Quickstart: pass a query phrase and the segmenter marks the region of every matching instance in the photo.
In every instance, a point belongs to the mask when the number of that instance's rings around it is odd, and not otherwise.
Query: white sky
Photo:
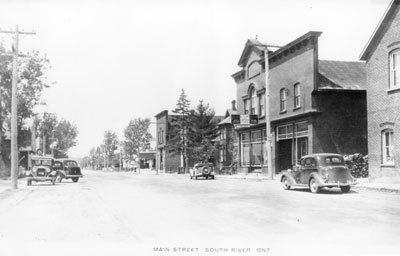
[[[56,112],[59,117],[75,123],[79,129],[78,146],[70,150],[70,155],[75,157],[88,155],[90,148],[102,144],[104,131],[111,128],[123,140],[123,130],[131,119],[138,117],[150,117],[155,122],[154,116],[163,110],[173,110],[183,87],[193,107],[202,99],[213,107],[218,115],[223,115],[235,97],[236,87],[231,75],[240,69],[237,64],[246,40],[257,35],[260,41],[271,44],[284,45],[310,31],[321,31],[319,54],[320,59],[356,61],[388,6],[391,0],[336,0],[332,1],[314,0],[231,0],[198,1],[170,0],[129,0],[32,1],[0,0],[0,29],[10,29],[19,24],[20,29],[37,32],[36,36],[21,36],[19,49],[23,52],[38,50],[50,59],[52,68],[46,75],[57,84],[45,92],[44,97],[48,105],[40,111]],[[3,35],[7,41],[11,36]],[[151,132],[155,135],[155,124]]]

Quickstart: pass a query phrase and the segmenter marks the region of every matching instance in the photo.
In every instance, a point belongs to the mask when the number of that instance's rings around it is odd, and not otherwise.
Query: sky
[[[173,110],[183,88],[193,107],[202,100],[213,108],[217,115],[223,115],[236,97],[236,85],[231,75],[240,70],[237,64],[247,39],[257,37],[260,42],[282,46],[310,31],[323,31],[319,41],[319,59],[331,60],[358,61],[360,55],[387,8],[391,0],[337,0],[333,1],[315,0],[192,0],[79,0],[60,1],[40,0],[0,0],[0,29],[14,29],[17,24],[20,30],[35,31],[36,35],[24,35],[20,37],[20,52],[25,53],[35,50],[48,57],[52,68],[46,71],[47,81],[56,83],[42,94],[47,105],[36,110],[56,113],[58,118],[68,120],[77,126],[79,133],[77,146],[69,150],[70,157],[81,157],[89,154],[90,149],[101,144],[106,130],[113,130],[123,141],[123,131],[132,118],[152,118],[151,133],[155,136],[155,115],[164,110]],[[0,35],[3,41],[11,41],[11,35]]]

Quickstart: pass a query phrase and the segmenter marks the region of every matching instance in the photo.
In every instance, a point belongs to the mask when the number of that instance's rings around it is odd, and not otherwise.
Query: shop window
[[[287,108],[287,90],[283,88],[283,89],[280,90],[280,112],[285,112]]]
[[[298,83],[294,85],[294,108],[299,108],[300,106],[300,84]]]
[[[308,122],[306,121],[304,122],[296,123],[295,126],[295,133],[296,137],[301,137],[308,136]]]
[[[393,130],[391,129],[386,129],[381,132],[382,141],[382,164],[387,165],[394,165],[394,158],[393,135]]]
[[[389,68],[390,78],[389,89],[395,89],[400,88],[400,49],[396,49],[389,54],[389,63],[390,67]]]
[[[293,128],[292,124],[286,124],[288,125],[278,126],[277,129],[277,140],[289,139],[293,138]]]
[[[249,166],[250,164],[250,152],[251,146],[250,133],[248,132],[243,132],[245,133],[241,133],[241,165],[244,166]]]

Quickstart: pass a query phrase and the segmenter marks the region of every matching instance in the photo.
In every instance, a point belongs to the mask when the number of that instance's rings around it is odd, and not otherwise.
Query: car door
[[[300,181],[301,184],[307,184],[309,180],[311,173],[316,172],[317,172],[317,168],[316,159],[312,157],[306,157],[302,162],[301,166]]]

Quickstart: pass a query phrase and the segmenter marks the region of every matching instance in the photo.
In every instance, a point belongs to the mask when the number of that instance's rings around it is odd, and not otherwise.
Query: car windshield
[[[64,164],[66,167],[74,167],[78,166],[77,162],[73,161],[65,161]]]
[[[37,159],[32,161],[33,163],[33,165],[37,166],[41,165],[50,166],[52,165],[52,160],[50,159]]]
[[[344,163],[343,158],[336,156],[329,156],[322,159],[322,165],[326,166],[337,165],[343,165]]]

